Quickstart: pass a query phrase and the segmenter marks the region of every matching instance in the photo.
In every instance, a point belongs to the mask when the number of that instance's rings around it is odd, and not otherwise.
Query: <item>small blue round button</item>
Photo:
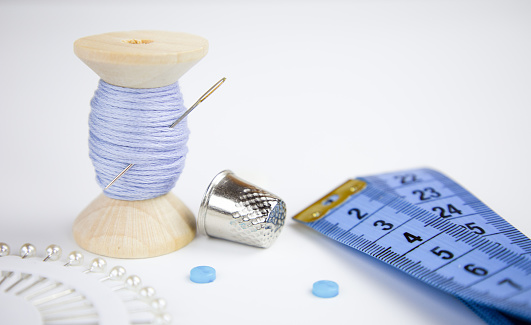
[[[315,296],[323,298],[331,298],[337,296],[339,292],[339,288],[337,283],[333,281],[323,280],[314,283],[313,286],[312,292]]]
[[[193,268],[190,272],[190,280],[195,283],[208,283],[213,282],[216,278],[216,273],[215,269],[209,266],[198,266]]]

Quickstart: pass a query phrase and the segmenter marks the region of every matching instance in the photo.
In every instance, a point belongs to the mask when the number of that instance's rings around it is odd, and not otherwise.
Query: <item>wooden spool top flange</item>
[[[180,77],[205,56],[208,51],[208,41],[200,36],[185,33],[161,31],[129,31],[125,32],[114,32],[90,36],[79,39],[74,43],[74,53],[106,82],[113,85],[130,88],[153,88],[166,86],[177,82]]]

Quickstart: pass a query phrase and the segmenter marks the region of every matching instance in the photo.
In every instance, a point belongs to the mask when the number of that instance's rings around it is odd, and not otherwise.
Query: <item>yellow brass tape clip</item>
[[[307,223],[316,221],[322,218],[330,211],[339,206],[351,196],[362,191],[366,186],[365,181],[357,180],[350,180],[335,189],[292,218]]]

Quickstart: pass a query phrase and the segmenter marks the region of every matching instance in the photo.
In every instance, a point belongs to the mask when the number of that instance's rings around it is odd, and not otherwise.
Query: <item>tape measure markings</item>
[[[501,237],[494,240],[517,246],[521,249],[513,249],[526,254],[531,253],[531,241],[523,234],[503,219],[460,185],[436,171],[427,169],[421,169],[395,173],[391,173],[375,176],[364,177],[364,179],[379,188],[383,190],[391,191],[414,205],[426,204],[440,200],[447,199],[438,197],[427,200],[417,200],[408,193],[412,187],[423,184],[423,188],[432,188],[436,193],[440,185],[456,195],[457,200],[450,202],[446,202],[440,206],[431,206],[424,209],[429,211],[438,212],[440,216],[449,220],[459,219],[464,219],[479,215],[486,221],[485,224],[493,227],[482,227],[471,218],[466,222],[458,222],[472,231],[485,236],[496,236]],[[458,203],[465,207],[469,207],[473,213],[467,215],[449,216],[447,210],[454,208],[453,212],[463,210],[455,207]]]
[[[505,267],[517,267],[521,266],[517,262],[522,260],[520,257],[504,248],[497,245],[481,239],[478,235],[467,233],[464,229],[460,228],[454,229],[455,235],[462,235],[455,241],[460,241],[473,243],[482,242],[480,246],[473,248],[457,256],[454,261],[467,255],[474,250],[487,250],[487,253],[494,252],[491,257],[495,257],[502,253],[507,253],[497,258],[510,263]],[[419,265],[420,261],[415,263],[393,252],[388,252],[387,256],[381,256],[380,259],[409,273],[416,276],[425,276],[428,281],[432,280],[429,273],[435,273],[440,269],[449,265],[450,262],[444,264],[434,271],[428,270],[422,273],[426,273],[425,275],[418,272],[423,270]],[[370,255],[377,256],[391,247],[379,247],[375,242],[359,237],[356,242],[362,242],[361,246],[358,244],[360,250],[364,251]],[[328,232],[329,236],[333,237],[337,230],[331,230],[331,228],[337,227],[337,224],[330,224],[327,230],[323,229]],[[315,229],[323,228],[316,224]],[[420,245],[418,245],[410,251],[417,249]],[[507,260],[507,256],[512,257],[511,260]],[[454,279],[448,278],[448,281],[456,280]],[[469,283],[470,287],[475,283]],[[444,231],[437,234],[438,235],[444,233]],[[350,242],[355,245],[355,241]],[[460,285],[455,285],[456,289]],[[502,268],[498,266],[497,270]],[[437,276],[432,278],[436,280]],[[450,289],[455,286],[449,286]]]
[[[510,266],[511,265],[506,265],[506,266],[495,272],[493,272],[488,276],[491,277],[503,271],[504,270],[508,269]],[[478,284],[478,283],[487,279],[489,278],[482,278],[484,279],[480,279],[468,286],[469,287]],[[520,287],[521,289],[521,286],[517,286]]]
[[[467,304],[477,303],[530,319],[531,261],[520,252],[531,247],[528,238],[506,222],[467,191],[438,173],[422,169],[416,173],[392,174],[362,178],[367,182],[366,188],[349,198],[320,219],[306,224],[334,239],[379,259],[440,289],[467,300]],[[500,243],[484,238],[497,235],[519,250],[514,252]],[[478,220],[470,221],[471,216],[481,216],[491,227],[487,227]],[[397,180],[408,180],[415,184],[392,184]],[[465,219],[465,225],[453,223],[455,219]],[[391,194],[381,189],[396,193]]]

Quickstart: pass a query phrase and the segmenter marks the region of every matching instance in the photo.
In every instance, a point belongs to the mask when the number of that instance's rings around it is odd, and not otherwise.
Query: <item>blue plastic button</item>
[[[314,282],[312,292],[315,296],[323,298],[331,298],[337,296],[339,292],[339,288],[337,283],[333,281],[325,280]]]
[[[215,269],[209,266],[198,266],[193,268],[190,272],[190,280],[195,283],[209,283],[213,282],[216,278],[216,273]]]

